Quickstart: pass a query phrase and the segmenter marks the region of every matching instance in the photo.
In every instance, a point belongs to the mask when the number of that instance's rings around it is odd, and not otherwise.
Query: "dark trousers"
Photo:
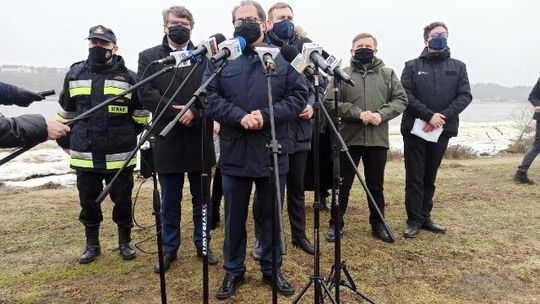
[[[404,141],[404,152],[406,175],[405,202],[408,219],[406,224],[411,225],[420,226],[430,220],[430,215],[433,205],[433,196],[435,192],[435,183],[438,169],[440,165],[449,142],[449,137],[441,136],[437,143],[429,142],[422,139],[414,135],[407,135],[403,137]]]
[[[98,227],[103,219],[101,204],[94,202],[103,189],[103,181],[109,184],[116,172],[109,173],[105,173],[76,170],[77,180],[77,186],[79,193],[80,204],[82,208],[79,217],[79,221],[86,227]],[[132,190],[134,185],[132,168],[123,171],[112,186],[109,195],[114,204],[113,208],[112,217],[113,221],[120,227],[125,228],[129,228],[133,227],[132,216]]]
[[[180,234],[181,210],[181,204],[183,195],[184,173],[164,174],[159,173],[159,178],[162,194],[162,207],[161,211],[162,221],[163,251],[167,254],[175,254],[179,248],[181,243]],[[201,172],[188,173],[188,178],[190,185],[190,192],[192,196],[193,219],[193,240],[196,248],[202,248],[202,226],[201,181]],[[208,203],[208,221],[211,222],[211,203]],[[210,240],[210,234],[207,233],[209,243]]]
[[[262,254],[260,262],[262,275],[271,275],[272,271],[272,209],[271,194],[272,188],[267,177],[262,178],[240,177],[222,174],[222,183],[225,202],[225,226],[224,247],[223,251],[224,257],[224,268],[225,272],[233,276],[243,276],[246,270],[245,262],[247,238],[246,225],[246,221],[248,215],[249,203],[253,182],[256,188],[259,219],[260,231],[259,240],[262,250]],[[282,257],[282,253],[278,249],[277,262],[278,268],[281,267]],[[283,191],[285,180],[285,176],[280,176],[281,191]]]
[[[540,120],[537,120],[536,125],[536,130],[535,139],[532,146],[531,147],[527,152],[524,157],[521,164],[518,167],[518,173],[524,175],[526,175],[529,168],[536,157],[540,152]]]
[[[305,228],[306,224],[305,207],[304,182],[304,175],[306,166],[308,151],[303,152],[298,152],[294,154],[289,154],[289,169],[286,180],[287,194],[287,207],[289,219],[291,227],[291,234],[293,239],[300,240],[306,238]]]
[[[368,188],[382,214],[384,215],[385,200],[384,197],[384,173],[387,160],[387,148],[383,147],[351,146],[347,146],[355,165],[354,169],[351,165],[345,153],[341,153],[340,158],[340,174],[342,181],[339,191],[340,192],[339,201],[340,206],[338,224],[341,229],[344,225],[344,217],[348,204],[351,188],[356,176],[356,170],[361,158],[363,163],[365,180]],[[382,223],[382,221],[369,201],[368,202],[370,213],[369,220],[372,227]],[[332,211],[330,223],[332,228],[334,224],[334,214]]]

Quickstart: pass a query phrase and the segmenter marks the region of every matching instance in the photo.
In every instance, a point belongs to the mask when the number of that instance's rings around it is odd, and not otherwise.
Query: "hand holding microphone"
[[[35,101],[39,101],[44,100],[46,96],[52,95],[56,94],[54,90],[50,90],[38,92],[33,92],[23,88],[19,87],[17,87],[16,95],[15,104],[22,107],[27,107],[32,103]]]

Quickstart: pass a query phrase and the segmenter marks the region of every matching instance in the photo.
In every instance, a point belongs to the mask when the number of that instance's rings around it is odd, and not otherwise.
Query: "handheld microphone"
[[[237,36],[232,39],[229,39],[224,41],[218,45],[220,51],[216,55],[211,58],[211,62],[214,63],[221,60],[225,59],[229,60],[233,60],[239,57],[246,46],[246,41],[242,36]]]
[[[258,54],[259,58],[260,58],[262,63],[266,70],[271,70],[271,71],[275,70],[276,66],[274,59],[280,52],[281,51],[277,48],[273,47],[256,47],[255,50]]]
[[[54,95],[55,95],[55,90],[53,89],[49,89],[51,90],[47,90],[38,92],[35,93],[43,97]]]
[[[290,63],[293,68],[301,74],[303,74],[310,79],[312,78],[316,71],[308,64],[306,64],[302,56],[297,49],[290,45],[284,45],[281,49],[281,54],[286,61]]]

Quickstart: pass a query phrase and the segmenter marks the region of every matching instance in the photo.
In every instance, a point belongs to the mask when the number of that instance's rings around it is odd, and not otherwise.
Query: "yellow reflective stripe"
[[[133,120],[138,124],[148,124],[150,120],[150,117],[146,116],[132,116]]]
[[[55,120],[60,121],[67,121],[71,120],[76,117],[76,112],[72,111],[66,111],[61,108],[59,108],[56,113],[55,116]]]
[[[110,105],[108,105],[108,111],[109,113],[122,114],[127,114],[128,112],[128,106]]]
[[[54,119],[55,120],[59,122],[66,122],[72,120],[72,118],[66,118],[61,115],[58,113],[56,113]]]
[[[93,161],[91,160],[86,160],[71,158],[70,163],[71,166],[83,168],[94,168]]]
[[[124,162],[124,160],[120,160],[116,161],[107,161],[106,164],[106,169],[120,169],[122,166]],[[128,164],[127,167],[136,165],[137,161],[137,158],[135,157],[134,156]]]
[[[104,87],[104,95],[118,95],[125,91],[124,89],[113,87]],[[132,98],[132,93],[127,93],[129,94],[124,95],[125,98],[130,99]]]
[[[72,97],[84,95],[91,95],[91,87],[79,87],[75,88],[70,88],[69,91],[70,97]]]

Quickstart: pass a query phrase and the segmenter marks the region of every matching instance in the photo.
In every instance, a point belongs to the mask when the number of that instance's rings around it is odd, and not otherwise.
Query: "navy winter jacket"
[[[208,88],[209,111],[212,117],[221,124],[220,139],[220,157],[222,174],[244,177],[268,177],[269,158],[266,146],[271,140],[268,100],[268,95],[266,73],[257,54],[249,46],[240,57],[228,62],[222,73],[211,82]],[[279,158],[280,175],[286,174],[288,169],[287,156],[287,145],[284,144],[287,137],[287,124],[296,119],[306,105],[308,93],[308,88],[305,78],[295,70],[279,55],[275,60],[277,67],[271,75],[271,83],[277,140],[283,148]],[[245,130],[240,123],[243,117],[254,110],[261,110],[264,120],[263,130]],[[209,62],[203,81],[207,80],[216,67]]]
[[[419,58],[406,62],[401,78],[401,82],[407,93],[409,103],[407,108],[403,114],[401,125],[401,133],[404,135],[409,135],[416,118],[429,122],[435,113],[440,113],[446,116],[445,122],[442,135],[452,137],[458,135],[459,119],[459,114],[469,105],[472,100],[471,91],[465,64],[458,60],[450,58],[450,53],[449,48],[435,55],[428,52],[426,47]]]

